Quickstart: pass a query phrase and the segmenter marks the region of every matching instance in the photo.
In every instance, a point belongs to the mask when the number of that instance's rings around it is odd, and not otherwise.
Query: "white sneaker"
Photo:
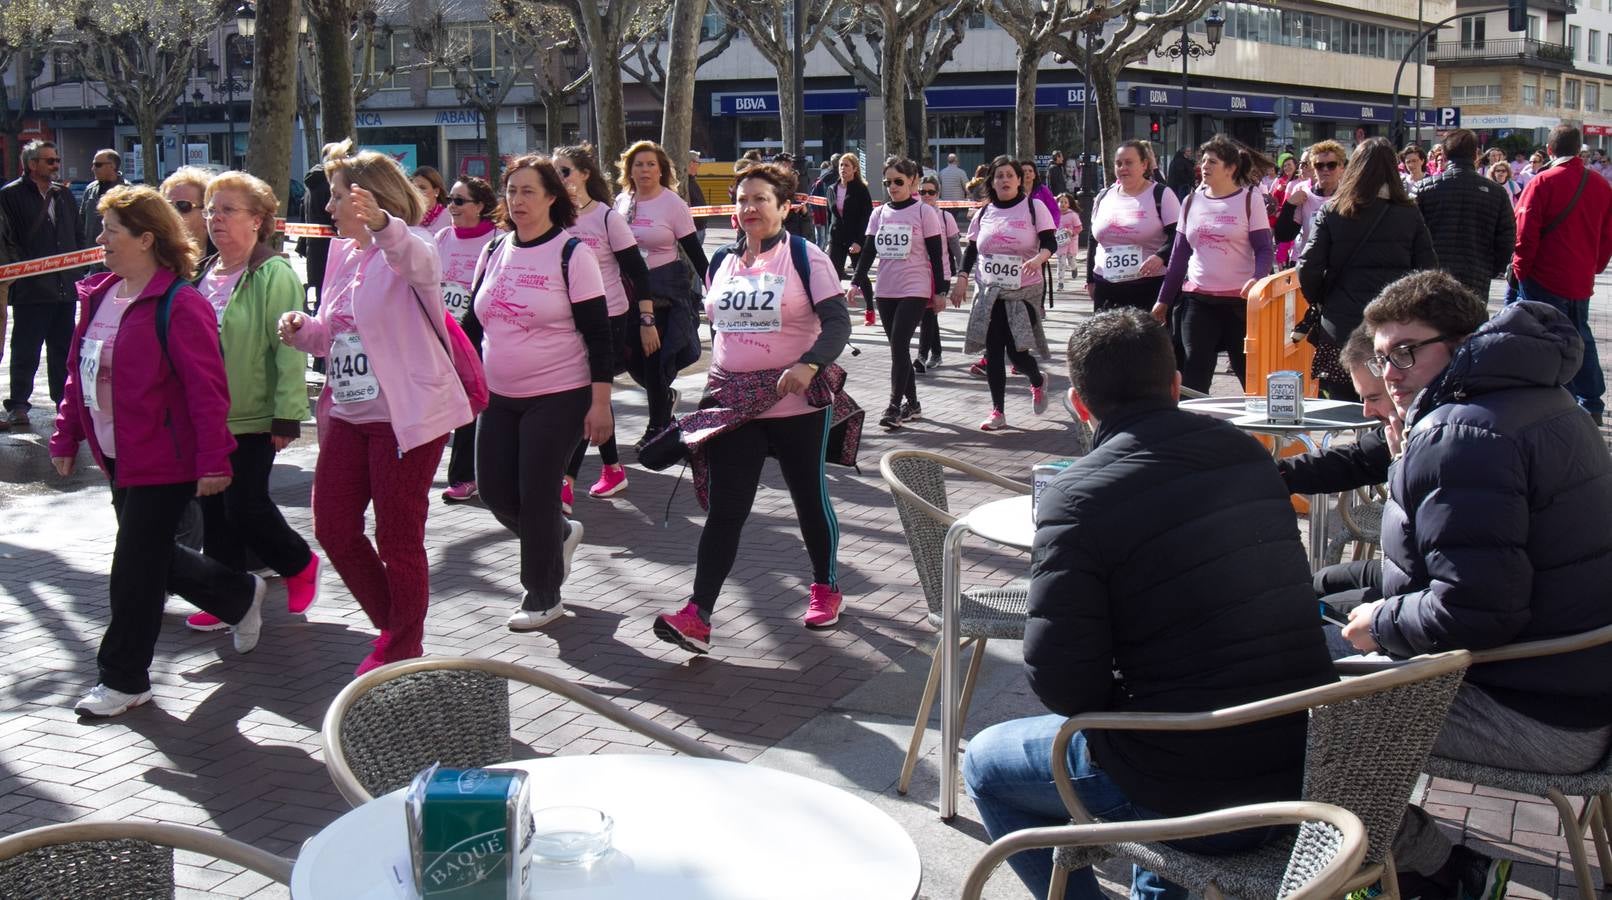
[[[135,694],[121,692],[98,683],[73,706],[76,713],[87,717],[102,718],[120,715],[131,708],[145,703],[152,698],[152,692],[148,690]]]
[[[262,627],[262,605],[266,589],[266,582],[260,577],[254,574],[254,590],[252,602],[241,621],[231,627],[234,646],[238,653],[244,654],[254,649],[259,640]]]
[[[562,585],[568,578],[571,570],[573,557],[583,537],[584,528],[582,523],[575,520],[567,519],[567,523],[570,529],[562,544],[562,556],[563,560]]]
[[[510,631],[523,632],[538,630],[550,624],[563,617],[565,612],[563,602],[557,602],[554,606],[545,610],[528,610],[523,607],[516,610],[508,619],[506,624]]]

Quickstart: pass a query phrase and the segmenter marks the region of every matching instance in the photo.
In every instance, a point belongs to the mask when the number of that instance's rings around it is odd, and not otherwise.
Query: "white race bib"
[[[904,260],[910,258],[913,238],[913,227],[908,224],[884,223],[875,235],[875,247],[878,258]]]
[[[456,319],[461,319],[471,309],[471,296],[468,287],[454,282],[443,282],[441,286],[444,305],[448,312]]]
[[[978,264],[980,279],[983,284],[1017,288],[1021,286],[1023,260],[1015,256],[1009,255],[992,254],[984,257]]]
[[[97,379],[101,361],[101,354],[104,341],[87,338],[82,339],[80,352],[79,369],[81,394],[88,408],[97,412],[102,411],[99,401]]]
[[[717,331],[731,333],[777,332],[781,330],[781,310],[785,280],[782,276],[763,273],[756,275],[730,274],[712,287],[712,322]]]
[[[1055,242],[1056,246],[1061,248],[1066,246],[1070,242],[1071,235],[1069,231],[1062,229],[1058,229],[1055,233]]]
[[[1146,255],[1140,246],[1132,245],[1105,246],[1100,246],[1101,260],[1099,269],[1105,280],[1112,282],[1123,282],[1133,280],[1140,277],[1140,269]]]
[[[380,389],[358,333],[350,332],[338,336],[334,339],[329,353],[327,378],[332,390],[332,399],[337,404],[349,404],[377,399],[380,394]]]

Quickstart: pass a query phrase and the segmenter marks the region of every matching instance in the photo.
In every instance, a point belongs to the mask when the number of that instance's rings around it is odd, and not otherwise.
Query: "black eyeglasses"
[[[59,157],[54,157],[48,158],[39,156],[38,161],[48,165],[60,165],[61,161]]]
[[[930,188],[925,188],[920,191],[920,194],[924,196],[935,196],[939,194],[938,190]]]
[[[1366,368],[1376,377],[1384,377],[1389,365],[1401,370],[1406,370],[1415,366],[1415,350],[1433,344],[1454,339],[1447,335],[1439,335],[1418,342],[1398,345],[1389,349],[1385,355],[1377,355],[1366,360]]]
[[[465,204],[478,202],[473,199],[461,197],[449,197],[449,203],[454,206],[461,206]]]
[[[1331,171],[1340,168],[1343,164],[1337,161],[1329,162],[1316,162],[1312,164],[1315,169],[1319,171]]]
[[[881,184],[886,187],[899,186],[904,186],[906,183],[904,179],[896,179],[884,179]]]
[[[574,173],[572,168],[564,166],[558,166],[557,170],[562,178],[568,178]]]
[[[182,215],[186,215],[199,208],[200,205],[187,200],[175,200],[170,202],[173,207]]]

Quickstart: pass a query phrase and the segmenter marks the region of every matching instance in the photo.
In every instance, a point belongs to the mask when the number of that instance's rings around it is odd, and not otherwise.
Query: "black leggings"
[[[207,556],[236,571],[246,571],[248,550],[282,577],[301,573],[312,560],[312,553],[304,538],[288,525],[269,493],[269,480],[276,454],[269,433],[236,435],[237,449],[229,456],[234,477],[223,492],[199,499],[204,518],[204,550]]]
[[[1153,278],[1142,278],[1121,282],[1108,282],[1095,277],[1091,281],[1092,289],[1091,294],[1095,312],[1130,307],[1149,313],[1156,303],[1163,280],[1161,276]]]
[[[814,583],[834,585],[837,579],[836,555],[839,533],[837,519],[831,505],[824,468],[830,408],[789,417],[751,420],[738,428],[709,439],[705,444],[709,473],[709,513],[699,539],[693,601],[708,617],[734,563],[758,487],[765,457],[775,457],[789,491],[811,563]]]
[[[97,655],[100,683],[124,693],[140,693],[150,689],[149,670],[161,629],[166,595],[172,592],[227,623],[238,623],[250,608],[255,580],[174,541],[181,517],[196,493],[195,481],[174,484],[112,488],[112,501],[118,523],[110,575],[110,618]],[[115,483],[115,460],[108,458],[105,466],[107,477]]]
[[[1033,386],[1042,388],[1044,380],[1033,354],[1029,352],[1016,349],[1007,317],[1006,303],[1023,301],[999,297],[993,305],[986,340],[985,358],[987,379],[994,410],[1003,411],[1005,401],[1006,377],[1005,358],[1009,358],[1022,374],[1026,375]],[[1038,314],[1031,304],[1025,303],[1033,322]]]
[[[828,254],[834,266],[837,277],[843,281],[846,277],[846,262],[849,255],[853,269],[856,266],[858,254],[850,254],[849,247],[851,243],[861,241],[859,236],[855,241],[836,238],[831,238]],[[874,310],[874,298],[864,293],[867,310]]]
[[[1246,359],[1243,345],[1246,334],[1246,302],[1238,297],[1222,297],[1188,293],[1181,296],[1185,306],[1181,321],[1181,333],[1185,356],[1181,370],[1183,387],[1206,393],[1210,390],[1220,350],[1226,351],[1232,369],[1240,383],[1246,387]]]
[[[889,343],[891,354],[890,405],[898,405],[903,397],[913,403],[917,403],[911,353],[911,341],[929,301],[925,298],[879,298],[877,302],[878,314]]]
[[[526,398],[510,398],[492,393],[487,410],[482,413],[477,446],[478,489],[484,502],[498,520],[518,536],[520,543],[520,581],[526,593],[522,607],[531,610],[547,610],[559,602],[564,570],[560,547],[570,530],[560,510],[560,487],[566,462],[582,436],[584,419],[592,402],[591,385],[556,393]]]
[[[636,383],[645,389],[647,395],[648,423],[646,434],[654,434],[670,424],[672,409],[669,378],[662,368],[662,349],[646,357],[643,351],[638,327],[632,327],[626,339],[628,349],[626,370]],[[663,348],[668,328],[670,307],[655,309],[656,326]]]
[[[625,371],[627,356],[627,329],[631,327],[636,328],[630,321],[636,317],[630,311],[611,318],[612,335],[616,357],[616,372]],[[613,432],[611,437],[598,447],[603,466],[615,466],[619,464],[618,445]],[[589,444],[585,437],[579,443],[568,464],[566,473],[573,481],[577,478]]]
[[[926,309],[922,317],[919,332],[918,355],[920,359],[926,359],[930,357],[939,358],[942,348],[937,313],[931,309]]]

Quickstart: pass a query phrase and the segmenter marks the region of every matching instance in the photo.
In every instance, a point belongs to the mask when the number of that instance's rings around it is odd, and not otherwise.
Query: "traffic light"
[[[1161,138],[1161,124],[1157,116],[1152,116],[1150,124],[1150,139],[1158,142]]]
[[[1525,32],[1527,28],[1527,22],[1528,18],[1526,0],[1508,0],[1508,29],[1513,32]]]

